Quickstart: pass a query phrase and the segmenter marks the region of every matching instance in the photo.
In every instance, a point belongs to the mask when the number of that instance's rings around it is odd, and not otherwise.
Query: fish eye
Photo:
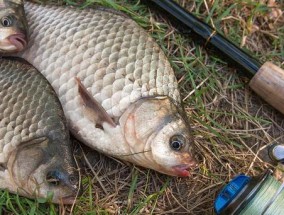
[[[70,175],[69,178],[70,183],[74,185],[77,183],[77,177],[73,175]]]
[[[181,135],[175,135],[171,137],[170,140],[170,146],[173,150],[178,151],[182,149],[186,142],[186,139]]]
[[[59,185],[61,180],[60,177],[60,173],[57,171],[51,171],[49,172],[48,172],[46,176],[46,180],[50,185],[57,186]]]
[[[5,17],[4,16],[1,20],[1,23],[3,27],[9,27],[13,24],[13,20],[12,17],[8,16]]]

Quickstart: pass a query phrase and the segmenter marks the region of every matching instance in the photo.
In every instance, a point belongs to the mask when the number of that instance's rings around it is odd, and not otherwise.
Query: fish
[[[59,101],[53,89],[43,75],[27,62],[22,59],[1,57],[0,62],[0,189],[5,189],[12,193],[31,198],[45,198],[52,202],[59,204],[72,204],[75,200],[80,187],[79,180],[79,174],[71,150],[70,136],[63,110]]]
[[[147,168],[172,176],[186,177],[191,175],[191,169],[195,168],[197,163],[195,158],[194,145],[188,118],[182,107],[177,81],[173,70],[165,54],[154,40],[147,32],[128,16],[112,10],[102,8],[81,10],[77,8],[41,5],[25,2],[25,11],[29,27],[29,43],[24,51],[20,52],[17,56],[25,59],[44,75],[54,89],[62,105],[71,132],[79,141],[104,154]]]
[[[27,45],[27,39],[28,31],[27,22],[24,10],[23,1],[21,0],[0,0],[0,27],[1,31],[0,38],[0,51],[2,55],[16,53],[24,50]]]

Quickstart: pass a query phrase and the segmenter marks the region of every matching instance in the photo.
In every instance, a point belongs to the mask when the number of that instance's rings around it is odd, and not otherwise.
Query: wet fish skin
[[[16,53],[22,51],[26,46],[28,41],[27,40],[28,29],[27,22],[24,10],[23,1],[21,0],[0,0],[0,33],[1,31],[0,38],[0,51],[2,54],[7,54]]]
[[[183,115],[178,111],[180,104],[180,96],[175,75],[164,53],[150,36],[132,20],[109,10],[91,9],[80,10],[67,7],[42,6],[30,3],[25,3],[25,9],[29,26],[30,35],[30,42],[27,50],[19,55],[24,58],[37,68],[48,80],[56,91],[62,105],[72,133],[80,140],[91,147],[106,154],[149,168],[171,175],[189,176],[188,168],[195,166],[192,148],[192,140],[189,127]],[[148,125],[144,119],[152,119],[156,119]],[[173,143],[181,146],[177,150],[172,147]],[[176,141],[171,140],[176,136],[183,137]],[[169,112],[159,111],[163,108]]]
[[[0,61],[0,189],[7,189],[11,192],[32,198],[49,196],[49,192],[53,193],[53,202],[58,203],[72,204],[78,191],[79,185],[78,174],[71,150],[71,144],[68,130],[62,108],[56,95],[49,83],[35,68],[23,60],[14,58],[12,59],[1,58]]]

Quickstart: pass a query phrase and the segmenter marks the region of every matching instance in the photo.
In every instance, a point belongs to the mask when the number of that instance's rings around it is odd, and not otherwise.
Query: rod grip
[[[284,113],[284,70],[270,62],[266,62],[266,63],[262,65],[256,74],[251,80],[249,84],[250,87],[260,96],[267,102],[282,113],[283,115]]]

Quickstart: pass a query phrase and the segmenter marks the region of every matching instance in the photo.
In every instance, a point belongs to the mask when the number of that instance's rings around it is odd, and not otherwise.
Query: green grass
[[[54,214],[58,214],[58,210],[56,205],[50,203],[50,204],[44,203],[47,201],[39,201],[33,200],[18,196],[18,195],[11,194],[7,191],[1,191],[0,196],[0,214],[6,214],[33,215],[48,214],[52,215]]]
[[[96,3],[122,11],[128,14],[152,35],[167,55],[176,73],[176,77],[180,80],[180,87],[185,108],[191,120],[200,165],[191,178],[181,179],[165,176],[152,171],[122,164],[100,155],[92,165],[98,175],[96,179],[88,167],[84,169],[83,180],[84,192],[73,209],[73,214],[155,214],[172,213],[213,214],[213,201],[219,189],[236,174],[243,172],[252,175],[257,175],[270,165],[260,161],[266,157],[256,156],[262,146],[270,144],[276,140],[283,142],[284,123],[283,117],[253,93],[247,86],[249,80],[241,75],[237,69],[227,63],[227,59],[207,48],[190,34],[182,35],[172,31],[176,30],[155,11],[149,12],[149,8],[138,1],[86,0],[77,1],[65,0],[66,3],[80,8],[93,7]],[[284,25],[282,21],[274,22],[265,18],[270,10],[267,6],[251,0],[242,1],[220,0],[213,1],[212,5],[203,0],[189,1],[178,1],[194,14],[208,23],[212,24],[228,38],[251,53],[262,62],[270,60],[283,68],[284,56]],[[70,212],[71,208],[45,203],[44,204],[2,191],[0,195],[0,214],[62,214]],[[262,30],[251,32],[252,25],[256,25]],[[46,1],[56,3],[64,1]],[[104,185],[103,189],[98,180]],[[208,9],[204,3],[208,3]]]

